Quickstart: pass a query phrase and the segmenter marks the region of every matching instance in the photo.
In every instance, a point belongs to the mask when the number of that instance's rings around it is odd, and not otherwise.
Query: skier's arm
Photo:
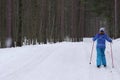
[[[94,41],[98,38],[98,34],[97,34],[93,37],[93,41]]]
[[[108,35],[104,35],[107,37],[105,37],[108,42],[112,42],[112,40]]]

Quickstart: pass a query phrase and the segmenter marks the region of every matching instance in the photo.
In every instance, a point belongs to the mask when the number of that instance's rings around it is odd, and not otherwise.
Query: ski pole
[[[114,68],[114,64],[113,57],[112,48],[112,44],[110,42],[111,52],[111,56],[112,64],[112,68]]]
[[[91,51],[90,60],[89,64],[91,64],[92,56],[93,54],[94,42],[93,43]]]

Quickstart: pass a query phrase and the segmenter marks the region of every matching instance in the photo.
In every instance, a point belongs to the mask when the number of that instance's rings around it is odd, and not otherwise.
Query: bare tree
[[[18,17],[19,15],[19,20],[18,31],[17,36],[18,34],[17,40],[16,44],[17,43],[16,45],[18,46],[22,46],[22,16],[23,18],[22,13],[22,0],[19,0],[19,11],[18,9],[19,13]]]

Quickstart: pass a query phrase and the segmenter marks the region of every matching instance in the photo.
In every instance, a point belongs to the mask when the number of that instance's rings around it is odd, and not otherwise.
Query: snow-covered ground
[[[115,41],[114,39],[112,46],[114,62],[114,68],[112,68],[111,59],[111,55],[110,57],[111,52],[111,48],[109,43],[107,43],[106,53],[107,63],[107,68],[101,67],[99,70],[96,66],[96,51],[95,46],[94,44],[94,48],[92,60],[92,64],[89,64],[90,55],[92,46],[92,42],[88,40],[84,40],[83,42],[64,42],[53,44],[49,44],[25,46],[21,47],[13,48],[0,49],[0,80],[120,80],[120,53],[119,55],[120,49],[120,39],[116,39]]]

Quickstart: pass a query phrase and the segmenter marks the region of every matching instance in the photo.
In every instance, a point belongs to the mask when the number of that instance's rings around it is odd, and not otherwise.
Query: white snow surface
[[[115,39],[117,40],[113,40],[112,47],[113,48],[110,47],[110,43],[107,43],[107,45],[105,53],[107,61],[107,67],[105,68],[102,66],[99,68],[96,67],[96,42],[94,45],[92,60],[92,64],[89,64],[91,51],[93,43],[91,41],[75,42],[64,42],[52,44],[48,44],[34,45],[20,47],[14,48],[10,48],[0,49],[0,80],[120,80],[120,44],[120,39]],[[112,49],[113,58],[114,62],[114,68],[112,68],[111,57],[111,49]]]

